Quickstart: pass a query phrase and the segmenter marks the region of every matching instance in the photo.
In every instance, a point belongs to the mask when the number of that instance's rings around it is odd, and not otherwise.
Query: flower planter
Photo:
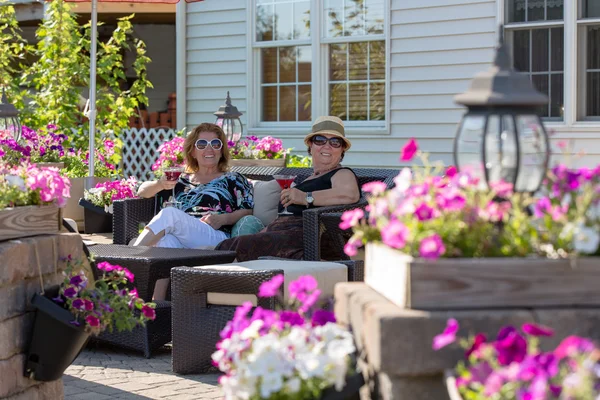
[[[39,381],[51,381],[59,379],[67,368],[75,359],[86,344],[90,335],[82,328],[69,323],[75,319],[71,313],[49,299],[58,295],[58,286],[54,286],[43,295],[35,294],[32,300],[32,304],[36,310],[31,341],[29,347],[25,367],[24,375]]]
[[[77,223],[79,231],[83,231],[84,227],[84,209],[79,204],[79,199],[84,197],[84,189],[89,188],[93,188],[97,183],[110,181],[110,178],[88,177],[82,178],[70,178],[71,184],[70,193],[71,197],[67,200],[67,204],[63,210],[63,217],[72,219]]]
[[[241,167],[250,166],[275,167],[285,167],[285,158],[275,159],[276,160],[268,159],[234,159],[230,160],[230,165],[233,166],[243,166]]]
[[[53,205],[45,205],[43,206],[24,206],[4,209],[0,210],[0,241],[13,239],[44,234],[54,234],[59,232],[61,225],[61,213],[59,208]]]
[[[101,233],[112,232],[112,227],[113,215],[105,211],[104,208],[97,206],[82,198],[79,201],[79,205],[83,207],[84,213],[84,233],[88,234],[91,233]]]
[[[342,390],[338,392],[334,387],[324,390],[319,400],[360,400],[359,390],[365,383],[362,373],[356,373],[346,378],[346,384]]]
[[[496,308],[583,306],[600,306],[600,293],[597,289],[597,283],[600,279],[600,257],[555,260],[540,258],[491,258],[471,259],[463,258],[431,260],[415,259],[380,243],[369,243],[366,247],[366,260],[365,282],[400,307],[427,310],[446,310]]]
[[[452,370],[446,370],[444,376],[445,382],[449,397],[449,400],[463,400],[456,385],[456,379]]]

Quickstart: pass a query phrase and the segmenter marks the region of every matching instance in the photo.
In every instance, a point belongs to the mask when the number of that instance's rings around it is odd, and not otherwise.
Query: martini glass
[[[177,181],[184,170],[183,167],[169,167],[164,170],[165,176],[168,181]],[[175,206],[177,202],[175,196],[175,185],[172,189],[172,195],[173,200],[172,202]]]
[[[273,175],[273,177],[278,183],[282,189],[289,189],[292,185],[296,177],[295,175]],[[292,215],[294,214],[288,211],[286,206],[283,211],[279,214],[282,215]]]

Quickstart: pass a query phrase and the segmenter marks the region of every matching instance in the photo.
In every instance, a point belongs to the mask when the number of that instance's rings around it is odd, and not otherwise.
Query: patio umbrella
[[[96,77],[97,27],[98,23],[97,14],[97,5],[98,1],[116,3],[150,3],[173,4],[178,3],[179,0],[94,0],[64,0],[70,2],[91,2],[91,38],[90,61],[90,79],[89,102],[89,114],[88,118],[89,122],[89,171],[88,176],[94,177],[94,162],[95,132],[96,126],[95,122],[96,112]],[[204,0],[186,0],[186,2],[198,2]]]

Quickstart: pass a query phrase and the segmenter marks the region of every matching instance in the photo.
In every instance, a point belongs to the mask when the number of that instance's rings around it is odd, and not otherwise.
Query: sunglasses
[[[343,146],[343,140],[337,137],[327,138],[321,135],[316,135],[311,138],[311,142],[316,145],[319,146],[324,146],[328,141],[330,145],[330,146],[334,148],[339,148]]]
[[[220,139],[217,138],[213,139],[209,142],[209,141],[205,139],[198,139],[195,143],[195,145],[196,149],[201,150],[205,150],[208,146],[210,143],[211,148],[215,150],[219,150],[223,147],[223,143]]]

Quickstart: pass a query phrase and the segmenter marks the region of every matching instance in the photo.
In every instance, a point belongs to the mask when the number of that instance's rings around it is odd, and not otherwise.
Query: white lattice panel
[[[163,142],[172,139],[175,135],[174,129],[136,128],[131,128],[123,131],[122,137],[123,143],[123,156],[122,161],[123,175],[126,177],[133,176],[142,181],[154,179],[154,175],[151,169],[152,164],[159,158],[158,148]]]

